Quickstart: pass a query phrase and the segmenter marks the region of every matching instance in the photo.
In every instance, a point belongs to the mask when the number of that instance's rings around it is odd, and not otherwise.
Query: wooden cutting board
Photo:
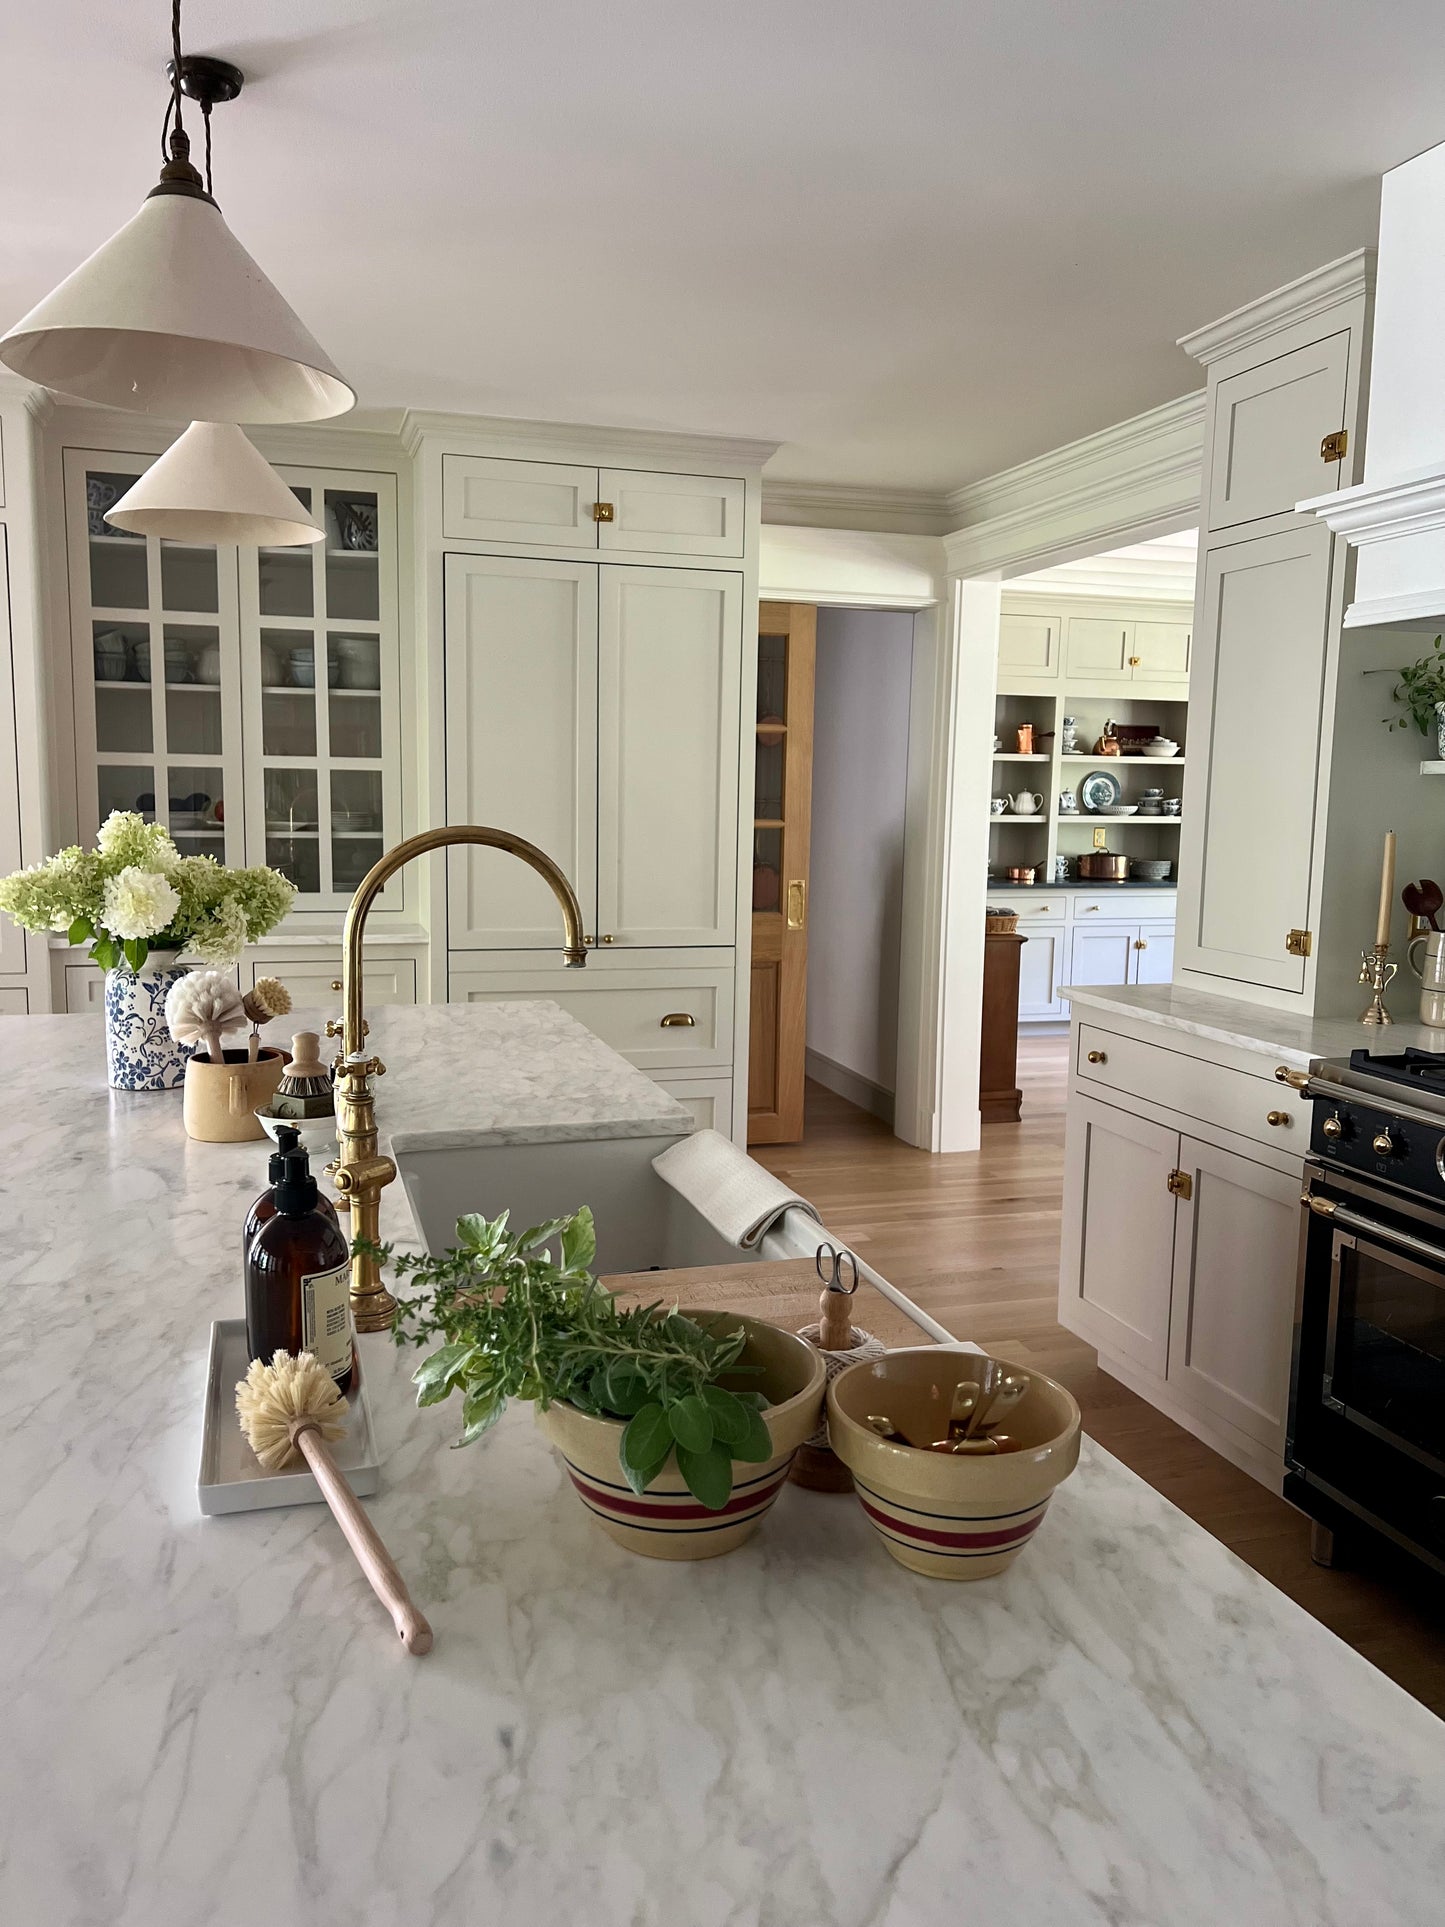
[[[661,1300],[689,1309],[725,1309],[761,1318],[792,1331],[817,1322],[821,1284],[812,1259],[793,1260],[744,1262],[734,1265],[670,1269],[606,1276],[600,1282],[626,1300],[645,1303]],[[872,1333],[890,1348],[931,1344],[934,1338],[861,1277],[852,1302],[852,1323]]]

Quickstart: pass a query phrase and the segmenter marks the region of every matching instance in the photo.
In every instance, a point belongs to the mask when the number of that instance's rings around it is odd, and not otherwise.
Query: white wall
[[[895,1090],[901,924],[914,618],[896,611],[822,608],[818,614],[809,933],[807,1044],[810,1049],[889,1094]]]

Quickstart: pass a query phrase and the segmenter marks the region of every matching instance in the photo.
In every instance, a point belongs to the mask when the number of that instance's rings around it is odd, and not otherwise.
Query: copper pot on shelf
[[[1078,860],[1078,873],[1081,880],[1096,881],[1127,881],[1129,857],[1104,850],[1094,850],[1081,855]]]

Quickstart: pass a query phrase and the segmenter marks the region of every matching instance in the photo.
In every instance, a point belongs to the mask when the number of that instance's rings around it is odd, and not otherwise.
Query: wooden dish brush
[[[342,1437],[347,1404],[324,1367],[307,1351],[296,1357],[278,1350],[269,1365],[254,1359],[236,1389],[236,1407],[243,1432],[264,1469],[278,1470],[299,1453],[305,1460],[369,1583],[391,1616],[406,1649],[415,1656],[427,1653],[434,1643],[431,1627],[410,1598],[404,1579],[336,1463],[326,1441]]]

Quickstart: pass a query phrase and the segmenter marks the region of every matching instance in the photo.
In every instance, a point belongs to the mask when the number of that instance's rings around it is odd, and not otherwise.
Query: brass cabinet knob
[[[672,1012],[664,1015],[660,1021],[660,1027],[664,1028],[681,1027],[691,1028],[696,1026],[696,1018],[689,1012]]]
[[[1293,1122],[1288,1113],[1277,1110],[1271,1110],[1267,1115],[1267,1123],[1272,1126],[1289,1128]]]
[[[1092,1064],[1103,1064],[1107,1062],[1107,1054],[1101,1050],[1090,1050],[1087,1054],[1087,1061]]]
[[[1276,1067],[1274,1074],[1275,1080],[1298,1091],[1305,1091],[1311,1078],[1309,1072],[1293,1070],[1286,1066],[1282,1065]]]
[[[606,934],[601,936],[598,940],[602,945],[612,945],[615,941],[613,934]]]
[[[330,987],[333,992],[338,992],[342,991],[344,987],[343,980],[339,979],[335,979],[331,981]]]
[[[1338,1112],[1325,1119],[1321,1126],[1322,1134],[1330,1140],[1337,1140],[1343,1137],[1345,1133],[1345,1127],[1344,1120]],[[1273,1122],[1276,1114],[1271,1112],[1269,1121]]]
[[[1130,666],[1139,666],[1142,659],[1136,655],[1131,655],[1128,660]]]
[[[1383,1130],[1376,1134],[1372,1141],[1372,1147],[1378,1156],[1385,1157],[1398,1154],[1401,1147],[1389,1130]]]

